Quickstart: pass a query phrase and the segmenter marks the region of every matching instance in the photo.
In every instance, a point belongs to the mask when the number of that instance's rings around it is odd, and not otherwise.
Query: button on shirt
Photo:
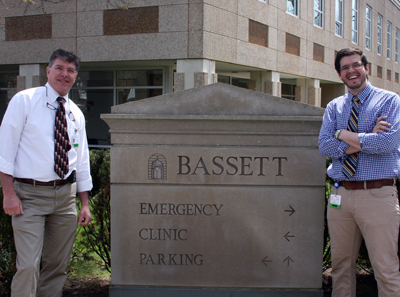
[[[357,170],[353,177],[347,180],[361,180],[359,181],[399,177],[400,173],[400,97],[394,93],[374,87],[370,83],[357,96],[360,100],[358,122],[358,136],[360,141],[361,149],[358,158]],[[319,148],[322,155],[328,157],[332,157],[332,163],[328,169],[328,176],[338,181],[347,179],[342,172],[342,168],[343,160],[348,156],[344,153],[350,146],[343,141],[337,140],[333,137],[336,130],[341,129],[347,130],[348,121],[350,116],[353,94],[349,93],[333,100],[329,103],[324,114],[324,118],[319,137]],[[382,116],[388,116],[383,121],[391,123],[390,130],[379,133],[372,133],[373,129],[377,123],[377,119]]]
[[[45,87],[32,88],[17,93],[10,102],[0,127],[0,171],[18,178],[27,178],[45,182],[60,179],[54,171],[54,135],[55,115],[58,104],[57,100],[58,95],[51,86],[47,83]],[[85,119],[80,109],[65,95],[66,101],[65,106],[67,118],[68,130],[70,141],[74,140],[80,144],[74,147],[68,152],[69,162],[69,173],[65,176],[69,176],[72,170],[76,170],[77,192],[91,191],[92,181],[90,174],[90,164],[85,127]]]

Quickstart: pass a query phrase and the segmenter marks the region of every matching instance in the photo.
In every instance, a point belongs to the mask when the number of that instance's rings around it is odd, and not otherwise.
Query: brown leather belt
[[[360,181],[339,181],[339,186],[342,186],[349,190],[368,189],[380,188],[384,186],[395,186],[396,184],[396,179],[382,179],[378,180]]]
[[[70,182],[68,179],[64,180],[57,180],[46,182],[37,181],[32,179],[19,178],[15,178],[16,181],[23,183],[30,184],[36,186],[50,186],[54,187],[57,186],[61,186],[70,183]]]

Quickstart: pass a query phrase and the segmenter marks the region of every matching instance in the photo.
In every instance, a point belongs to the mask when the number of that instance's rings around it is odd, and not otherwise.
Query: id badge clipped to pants
[[[339,183],[338,182],[334,182],[335,192],[335,194],[331,193],[330,198],[330,206],[334,208],[340,208],[341,204],[341,195],[338,195],[337,192],[337,188],[339,187]]]

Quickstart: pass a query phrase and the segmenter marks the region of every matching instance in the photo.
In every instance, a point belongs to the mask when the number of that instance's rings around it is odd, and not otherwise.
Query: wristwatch
[[[339,135],[340,134],[342,130],[336,130],[334,134],[334,138],[337,139],[338,139]]]

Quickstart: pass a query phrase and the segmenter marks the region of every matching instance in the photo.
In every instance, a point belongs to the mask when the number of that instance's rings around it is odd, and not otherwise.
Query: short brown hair
[[[336,71],[340,74],[341,70],[341,67],[340,62],[343,57],[357,54],[361,56],[361,59],[362,63],[364,66],[368,64],[368,61],[366,56],[364,55],[362,50],[355,48],[344,48],[337,53],[335,60],[335,67]]]
[[[72,61],[75,65],[75,70],[78,72],[80,65],[80,58],[77,56],[72,52],[62,49],[56,49],[58,50],[54,51],[50,58],[49,64],[49,68],[51,68],[56,58],[59,58],[70,63],[72,63]]]

